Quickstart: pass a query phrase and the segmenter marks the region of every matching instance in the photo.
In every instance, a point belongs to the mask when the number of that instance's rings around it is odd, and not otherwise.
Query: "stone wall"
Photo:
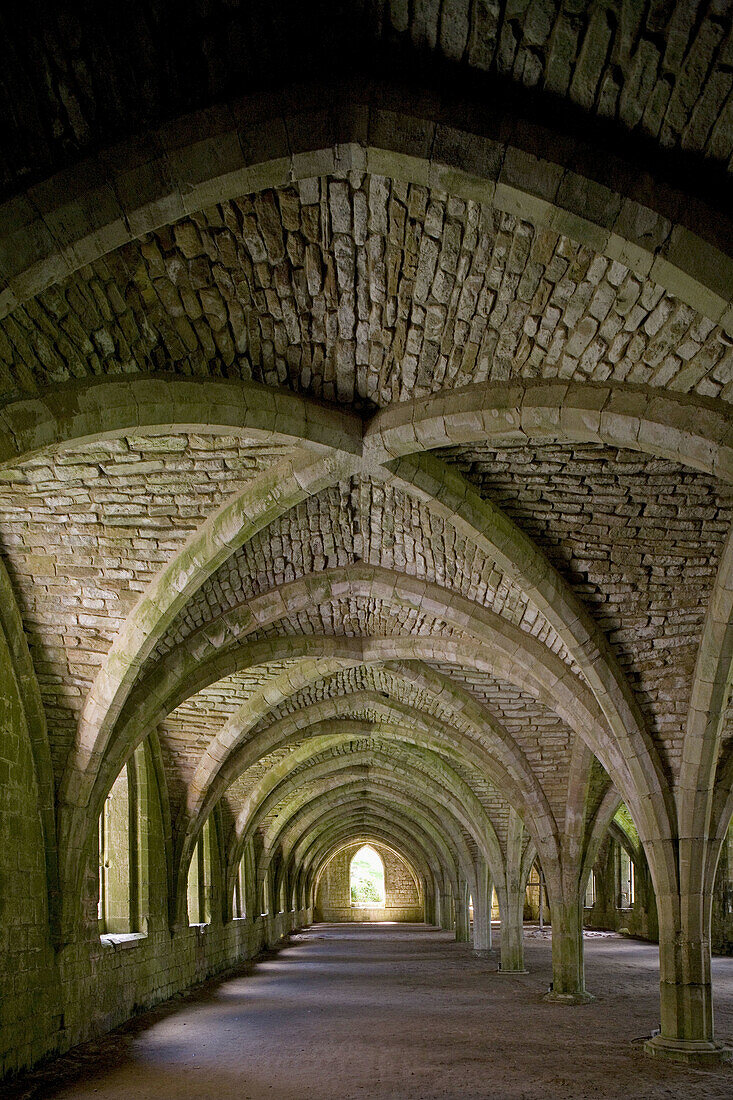
[[[68,379],[159,370],[184,376],[207,375],[254,380],[365,409],[468,384],[538,376],[586,381],[626,381],[730,400],[732,359],[729,333],[657,282],[555,230],[519,218],[488,201],[467,201],[445,192],[373,173],[350,172],[348,179],[323,176],[210,206],[109,252],[0,319],[0,393],[7,400]],[[155,482],[160,482],[161,455],[148,440],[130,447],[144,450]],[[113,456],[105,453],[99,462],[105,478],[114,475]],[[162,472],[170,476],[175,454]]]
[[[336,853],[323,870],[318,886],[314,916],[316,920],[331,921],[424,921],[423,899],[416,875],[404,861],[388,848],[377,843],[370,844],[382,859],[384,866],[386,903],[385,907],[370,907],[352,906],[350,891],[350,873],[351,861],[363,844],[359,841]]]
[[[64,1027],[63,998],[48,929],[48,898],[44,860],[44,839],[38,810],[39,796],[28,726],[14,666],[4,633],[0,633],[0,847],[0,1045],[0,1076],[19,1065],[29,1065],[54,1048],[43,1041],[46,1035],[59,1035]]]
[[[141,867],[146,889],[143,933],[100,936],[97,921],[98,886],[96,852],[90,858],[80,922],[64,945],[51,943],[42,835],[32,752],[16,676],[4,639],[0,634],[0,777],[3,791],[0,812],[0,1080],[122,1023],[129,1017],[240,964],[293,929],[310,923],[312,912],[304,911],[222,922],[222,899],[215,889],[212,924],[169,929],[167,879],[161,806],[156,787],[146,805],[145,846]],[[212,880],[218,884],[218,868],[212,868]]]

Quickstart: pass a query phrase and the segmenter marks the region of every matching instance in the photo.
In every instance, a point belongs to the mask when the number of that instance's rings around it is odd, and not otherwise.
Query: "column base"
[[[528,974],[530,972],[526,969],[503,969],[500,967],[496,972],[497,974],[502,975],[511,976]]]
[[[733,1048],[715,1040],[685,1040],[673,1038],[668,1038],[658,1035],[645,1042],[644,1049],[647,1054],[669,1060],[693,1065],[706,1066],[713,1066],[733,1060]]]
[[[579,1005],[592,1003],[596,1000],[595,996],[585,990],[569,993],[562,993],[551,990],[543,996],[543,1001],[549,1003],[565,1005]]]

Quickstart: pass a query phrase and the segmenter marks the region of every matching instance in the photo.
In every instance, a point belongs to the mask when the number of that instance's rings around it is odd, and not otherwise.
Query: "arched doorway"
[[[364,845],[355,853],[350,866],[350,893],[352,906],[361,907],[383,907],[386,903],[384,865],[380,856],[370,845]]]

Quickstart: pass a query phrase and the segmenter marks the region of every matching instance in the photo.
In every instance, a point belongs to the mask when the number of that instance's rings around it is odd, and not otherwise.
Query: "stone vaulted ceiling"
[[[168,5],[135,5],[88,22],[69,4],[16,26],[10,12],[1,15],[5,125],[2,310],[0,325],[0,550],[27,644],[48,742],[51,797],[68,851],[82,850],[106,791],[138,742],[148,736],[157,745],[177,859],[184,870],[204,820],[217,807],[232,858],[255,831],[267,847],[306,802],[353,796],[369,808],[446,800],[458,862],[491,834],[506,852],[511,806],[549,865],[562,862],[565,830],[588,841],[610,785],[652,836],[652,816],[670,812],[666,792],[691,788],[685,767],[710,674],[709,659],[733,589],[730,534],[733,511],[733,294],[725,204],[733,136],[731,15],[729,4],[457,2],[358,4],[347,21],[339,4],[286,6],[267,32],[264,7],[199,3],[163,42]],[[351,119],[331,92],[278,101],[277,125],[250,94],[310,80],[333,50],[333,78],[358,78],[369,62],[385,79],[377,92],[367,87]],[[725,695],[705,713],[708,777],[726,817],[731,771]],[[415,75],[420,61],[428,87],[450,75],[463,108],[436,107]],[[652,172],[668,182],[652,195]]]

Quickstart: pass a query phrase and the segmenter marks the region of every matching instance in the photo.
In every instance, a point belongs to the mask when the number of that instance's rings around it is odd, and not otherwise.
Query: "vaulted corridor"
[[[32,0],[0,6],[0,1096],[243,1098],[733,1096],[733,896],[733,0],[125,0]]]
[[[704,1072],[644,1058],[637,1038],[653,1015],[658,994],[657,947],[611,935],[586,939],[586,967],[599,1000],[579,1010],[541,1002],[551,976],[550,941],[527,929],[525,955],[532,972],[522,976],[496,973],[497,955],[478,956],[447,933],[424,925],[319,925],[292,937],[289,947],[254,964],[252,971],[208,986],[181,1005],[173,1002],[59,1061],[47,1073],[37,1073],[8,1093],[12,1100],[128,1100],[220,1100],[224,1097],[337,1100],[349,1098],[498,1098],[627,1096],[725,1098],[731,1097],[733,1071]],[[733,958],[713,959],[717,1028],[722,1035],[733,1033]]]

